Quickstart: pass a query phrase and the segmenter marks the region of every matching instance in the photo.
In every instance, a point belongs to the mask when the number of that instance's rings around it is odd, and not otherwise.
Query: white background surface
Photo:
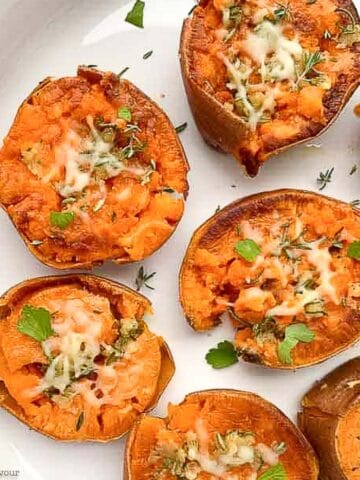
[[[188,128],[181,136],[191,167],[190,192],[184,217],[176,233],[163,248],[144,263],[146,270],[157,272],[153,282],[154,291],[143,290],[153,302],[156,314],[149,326],[167,340],[175,357],[177,372],[154,413],[165,415],[167,402],[180,402],[186,393],[205,388],[229,387],[253,391],[272,401],[294,420],[300,398],[313,382],[339,364],[359,353],[358,346],[321,365],[295,372],[276,372],[242,362],[226,370],[216,371],[205,363],[204,354],[219,341],[233,336],[230,327],[225,325],[208,334],[197,334],[187,326],[178,302],[177,276],[181,261],[192,232],[220,206],[248,194],[282,187],[317,189],[316,181],[319,171],[335,166],[334,179],[324,193],[349,201],[360,198],[359,183],[360,171],[349,177],[351,166],[360,160],[360,122],[351,111],[360,99],[360,92],[356,93],[336,124],[317,142],[323,144],[321,148],[300,146],[268,163],[255,180],[245,179],[233,159],[212,150],[203,143],[193,123],[183,90],[177,53],[182,20],[193,5],[192,0],[146,0],[143,31],[122,21],[134,1],[113,0],[0,0],[0,137],[5,136],[20,103],[40,80],[49,75],[61,76],[74,74],[78,64],[96,64],[101,68],[118,72],[129,65],[126,76],[162,106],[176,125],[188,121]],[[32,431],[5,412],[0,410],[0,469],[18,469],[20,480],[96,480],[121,480],[124,439],[108,444],[64,444],[55,442]],[[0,293],[24,279],[55,273],[31,256],[4,213],[0,211]],[[107,264],[94,272],[133,286],[139,265],[120,267]],[[147,61],[141,58],[148,50],[155,51]]]

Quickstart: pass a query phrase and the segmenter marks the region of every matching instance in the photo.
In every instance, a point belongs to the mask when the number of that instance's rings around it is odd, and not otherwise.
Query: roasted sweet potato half
[[[320,478],[326,480],[360,480],[360,357],[357,357],[338,367],[319,382],[305,395],[302,401],[302,411],[299,415],[299,426],[313,446],[318,455],[320,467]]]
[[[242,0],[200,0],[191,17],[185,20],[181,37],[180,54],[183,79],[190,106],[199,129],[206,141],[215,147],[233,155],[240,163],[248,175],[255,176],[263,163],[272,156],[296,144],[322,133],[337,117],[359,83],[360,75],[360,31],[359,18],[353,3],[349,0],[293,0],[289,2]]]
[[[151,304],[146,298],[122,285],[99,277],[84,275],[70,275],[40,278],[24,282],[14,287],[0,298],[0,405],[28,426],[54,439],[68,441],[108,441],[119,437],[126,433],[140,414],[154,407],[174,372],[174,364],[169,350],[164,341],[149,330],[144,320],[144,315],[151,313]]]
[[[360,338],[360,214],[346,203],[310,192],[295,190],[280,190],[253,195],[234,202],[209,219],[194,233],[184,259],[180,275],[180,298],[186,317],[195,330],[207,330],[217,325],[222,314],[228,312],[236,331],[235,344],[238,354],[246,360],[278,368],[295,368],[315,364],[345,349]]]
[[[40,260],[48,265],[59,269],[86,268],[110,259],[119,264],[140,260],[156,251],[171,235],[182,216],[188,187],[186,178],[188,167],[183,150],[173,126],[160,108],[131,83],[110,72],[104,73],[92,68],[79,67],[77,76],[58,79],[47,79],[38,86],[21,106],[0,152],[0,203],[6,211],[31,252]]]
[[[211,390],[190,394],[178,405],[169,405],[167,418],[156,418],[148,416],[142,416],[133,428],[127,443],[125,470],[125,480],[175,479],[194,480],[220,479],[225,480],[237,479],[242,480],[316,480],[318,476],[318,468],[316,459],[311,447],[301,433],[284,414],[273,405],[255,394],[233,390]]]

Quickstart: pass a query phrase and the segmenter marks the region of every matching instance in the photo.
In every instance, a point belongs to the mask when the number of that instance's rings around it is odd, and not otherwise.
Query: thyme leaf
[[[320,172],[319,175],[318,179],[317,177],[317,182],[319,185],[319,189],[320,191],[324,190],[328,183],[330,183],[332,180],[332,176],[334,171],[334,167],[330,168],[332,169],[328,169],[324,172]]]
[[[143,266],[141,266],[138,271],[137,276],[135,280],[136,290],[140,291],[142,287],[145,287],[149,289],[154,290],[154,286],[153,288],[148,282],[156,275],[156,271],[149,274],[146,273]]]
[[[187,122],[183,122],[185,123],[181,124],[175,128],[176,133],[178,134],[184,131],[187,127]]]
[[[79,416],[76,422],[76,431],[79,431],[81,428],[83,424],[84,420],[84,416],[85,416],[83,411],[82,411]]]

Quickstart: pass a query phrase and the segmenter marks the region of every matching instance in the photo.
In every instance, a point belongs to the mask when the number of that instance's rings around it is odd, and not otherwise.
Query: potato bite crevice
[[[307,441],[285,415],[274,406],[255,394],[233,390],[210,390],[190,394],[178,405],[169,404],[168,415],[165,419],[143,416],[135,425],[128,440],[126,452],[125,476],[127,480],[159,479],[170,480],[177,478],[192,480],[222,479],[257,480],[277,479],[316,480],[318,472],[317,463],[313,452]]]
[[[360,249],[360,214],[346,203],[309,192],[293,190],[281,190],[257,194],[234,202],[213,216],[194,233],[183,262],[180,275],[180,296],[186,317],[193,328],[200,331],[211,329],[219,323],[221,315],[227,312],[235,330],[235,349],[244,359],[278,368],[294,368],[314,364],[346,348],[360,338]]]
[[[255,176],[264,162],[273,155],[322,132],[335,120],[359,83],[360,71],[359,53],[360,23],[354,4],[348,0],[330,0],[278,2],[274,0],[201,0],[190,17],[184,23],[180,48],[182,72],[189,103],[200,132],[208,143],[234,156],[249,176]]]
[[[170,352],[164,341],[149,330],[144,320],[145,316],[151,313],[151,304],[146,298],[119,284],[98,277],[82,275],[74,276],[48,277],[31,280],[13,288],[0,299],[0,371],[1,397],[0,405],[32,428],[55,439],[71,441],[106,441],[117,438],[126,433],[139,415],[153,407],[174,373],[174,366]]]
[[[335,369],[313,386],[302,399],[302,410],[298,416],[298,422],[301,429],[314,448],[319,458],[320,470],[320,478],[325,478],[329,480],[359,480],[360,474],[360,357],[356,357]]]
[[[166,115],[147,97],[127,80],[119,79],[115,74],[79,66],[78,76],[55,79],[45,79],[21,106],[0,152],[0,202],[29,248],[42,262],[59,269],[90,267],[108,260],[123,263],[141,260],[157,250],[172,234],[182,216],[188,187],[186,178],[188,167],[184,153],[175,131]]]

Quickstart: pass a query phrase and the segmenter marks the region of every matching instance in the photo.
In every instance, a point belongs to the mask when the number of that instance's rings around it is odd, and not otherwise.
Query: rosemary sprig
[[[334,171],[334,167],[330,168],[332,169],[328,169],[324,172],[320,172],[319,175],[318,179],[317,177],[317,182],[319,185],[319,189],[320,191],[324,190],[328,183],[330,183],[332,180],[332,176]]]
[[[307,82],[313,82],[315,78],[309,78],[309,75],[314,75],[317,77],[324,75],[322,73],[315,70],[316,65],[320,63],[324,62],[324,57],[320,51],[313,52],[304,52],[302,60],[302,70],[296,82],[296,86],[299,86],[300,83],[304,81]]]
[[[141,266],[138,271],[137,276],[135,282],[137,291],[140,291],[143,286],[149,289],[154,290],[154,287],[153,287],[147,283],[156,275],[156,271],[149,274],[146,273],[143,266]]]
[[[277,22],[285,21],[289,21],[292,19],[292,15],[290,7],[290,4],[288,3],[285,5],[280,3],[276,3],[277,7],[274,11],[274,15]]]

